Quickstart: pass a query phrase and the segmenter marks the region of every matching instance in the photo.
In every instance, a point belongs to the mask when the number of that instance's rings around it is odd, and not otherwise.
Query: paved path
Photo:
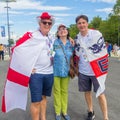
[[[106,94],[108,102],[109,116],[110,120],[119,120],[120,118],[120,61],[117,60],[117,58],[110,58],[109,67],[109,72],[106,83]],[[85,120],[87,109],[84,99],[83,93],[78,92],[77,79],[76,77],[74,80],[70,80],[69,91],[69,104],[68,113],[70,114],[71,118],[71,120]],[[28,102],[27,109],[28,110],[24,111],[17,109],[9,112],[5,114],[0,111],[0,120],[31,120],[29,109],[30,101],[30,95],[28,92]],[[0,61],[0,97],[2,96],[2,92],[4,84],[7,68],[7,67],[9,63],[8,61]],[[47,120],[55,120],[54,117],[53,99],[53,95],[51,98],[48,98],[47,115]],[[96,120],[103,120],[102,118],[102,114],[99,107],[97,99],[95,98],[95,94],[93,94],[94,108],[96,116]],[[1,100],[0,98],[0,102],[1,104]]]

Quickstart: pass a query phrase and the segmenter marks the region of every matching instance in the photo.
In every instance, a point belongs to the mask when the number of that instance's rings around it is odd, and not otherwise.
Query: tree
[[[117,33],[117,40],[118,38],[117,42],[119,46],[120,44],[120,0],[117,0],[116,3],[113,8],[114,13],[117,17],[118,21],[117,19],[118,23],[118,27],[116,28],[118,28]]]
[[[113,8],[114,13],[117,15],[120,13],[120,0],[117,0],[116,3]]]
[[[106,20],[102,20],[99,16],[95,16],[91,22],[89,24],[89,28],[91,28],[99,30],[103,35],[105,39],[105,41],[107,41],[113,44],[116,43],[120,44],[120,15],[119,17],[120,13],[120,0],[117,0],[116,3],[113,8],[113,13],[111,13],[109,14],[107,19]],[[71,24],[69,29],[71,37],[74,38],[78,33],[79,32],[75,24]]]
[[[14,40],[12,39],[9,40],[9,44],[11,47],[14,43]]]
[[[95,16],[91,22],[90,21],[89,28],[99,29],[100,24],[102,20],[98,15],[96,18]]]
[[[79,31],[78,30],[75,24],[71,24],[69,28],[68,27],[70,35],[72,38],[76,38],[75,37]]]

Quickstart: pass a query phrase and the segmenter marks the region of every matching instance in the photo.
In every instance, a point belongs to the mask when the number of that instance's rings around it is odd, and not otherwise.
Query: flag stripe
[[[26,41],[26,40],[30,40],[29,39],[32,35],[32,33],[30,32],[26,32],[28,33],[25,33],[23,37],[18,40],[15,46],[11,49],[13,53],[14,48],[20,45]]]
[[[6,107],[5,102],[5,98],[6,97],[2,96],[2,112],[6,112]]]
[[[108,54],[104,56],[95,60],[91,61],[90,63],[92,67],[96,77],[98,77],[102,75],[107,74],[108,70]]]
[[[21,85],[27,87],[28,87],[29,79],[29,77],[17,72],[18,71],[12,70],[14,69],[9,68],[7,78],[8,80]]]

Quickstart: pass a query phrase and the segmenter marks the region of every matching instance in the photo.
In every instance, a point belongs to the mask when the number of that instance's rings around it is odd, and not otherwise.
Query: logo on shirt
[[[103,49],[101,48],[105,48],[104,40],[103,37],[100,37],[97,42],[97,43],[92,45],[92,47],[89,47],[90,51],[91,49],[94,54],[98,53]]]

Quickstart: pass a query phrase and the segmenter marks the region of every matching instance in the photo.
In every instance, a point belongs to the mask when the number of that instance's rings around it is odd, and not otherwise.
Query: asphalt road
[[[109,120],[120,120],[120,60],[119,62],[117,58],[110,58],[109,61],[109,72],[107,77],[106,86],[106,95],[108,102],[108,108],[109,116]],[[71,117],[71,120],[85,120],[85,119],[87,112],[87,107],[84,98],[83,93],[78,92],[77,78],[70,80],[69,91],[69,103],[68,112]],[[28,103],[26,111],[25,111],[18,109],[13,110],[7,113],[2,113],[0,110],[0,120],[31,120],[30,111],[29,112],[30,99],[30,95],[28,92]],[[2,93],[6,75],[7,70],[9,62],[7,61],[0,61],[0,97],[2,97]],[[47,114],[47,120],[55,120],[54,115],[53,100],[53,96],[49,98],[48,97]],[[96,120],[103,120],[101,111],[99,105],[98,101],[96,98],[94,92],[93,94],[94,109],[96,116]],[[1,104],[1,100],[0,98],[0,102]]]

